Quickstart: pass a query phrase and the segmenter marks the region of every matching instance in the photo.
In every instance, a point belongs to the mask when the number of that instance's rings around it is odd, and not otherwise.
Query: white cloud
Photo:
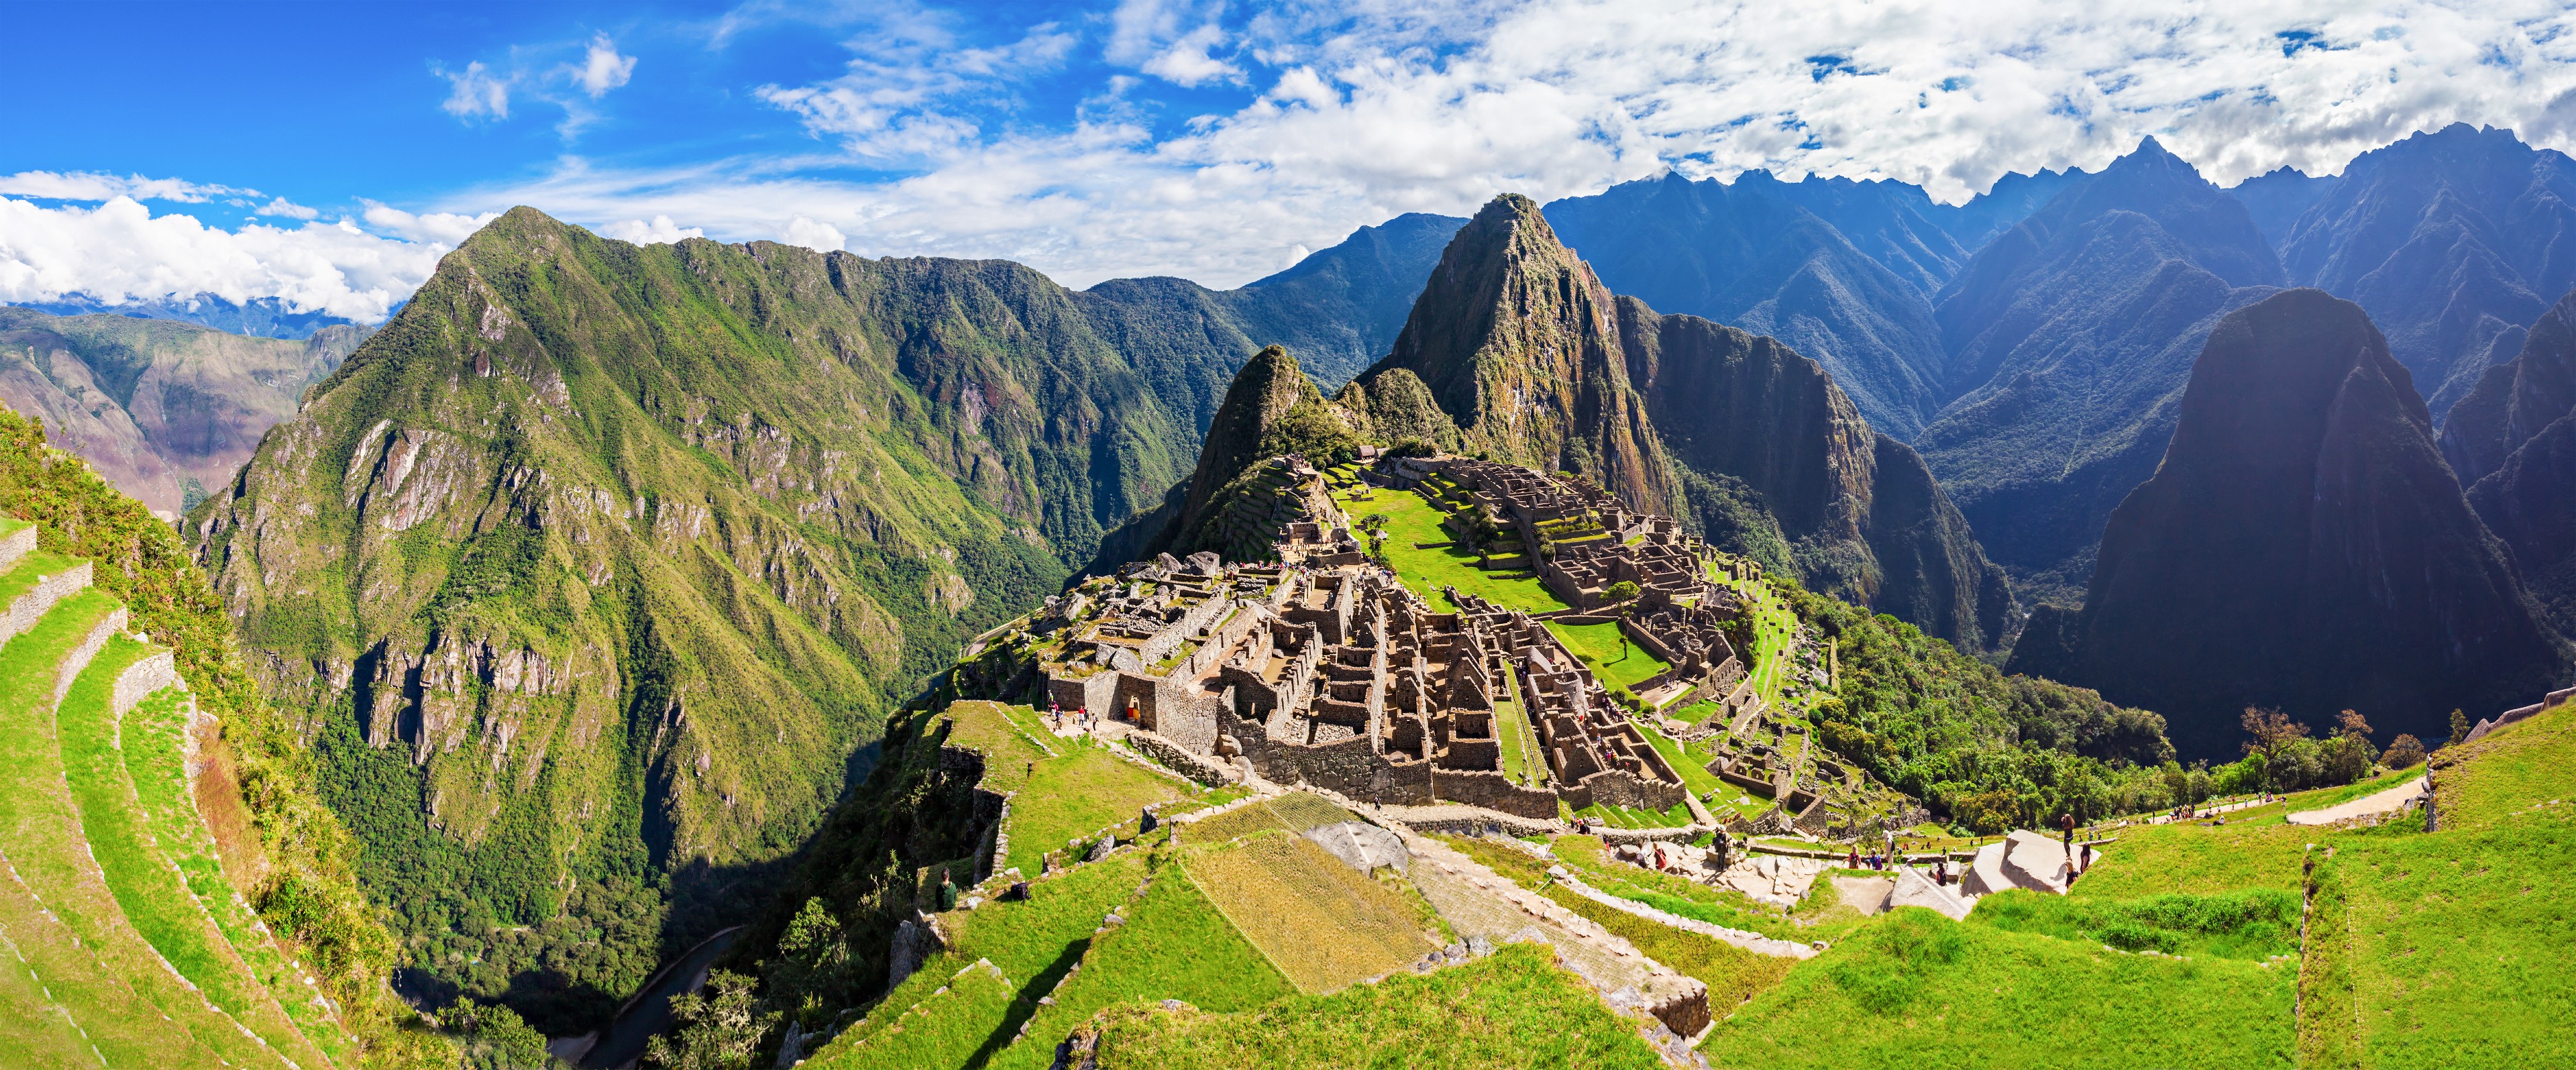
[[[705,237],[703,229],[695,227],[683,228],[677,227],[669,215],[656,215],[650,223],[635,218],[594,228],[596,233],[606,237],[638,244],[670,244],[689,238]]]
[[[479,117],[500,120],[508,119],[509,94],[512,78],[495,74],[480,61],[472,61],[461,71],[452,73],[435,67],[433,72],[451,82],[451,93],[442,106],[443,110],[461,119],[469,120]]]
[[[842,251],[845,247],[847,239],[843,232],[830,224],[818,222],[802,215],[796,215],[782,228],[778,239],[781,243],[809,248],[822,252]]]
[[[373,202],[368,202],[363,217],[368,224],[411,241],[434,243],[454,247],[499,215],[496,211],[473,215],[454,213],[434,213],[416,214]]]
[[[0,196],[83,201],[104,201],[117,197],[190,203],[202,203],[218,197],[257,195],[257,191],[218,185],[199,184],[178,179],[148,178],[138,175],[120,176],[90,172],[67,172],[27,171],[0,177]]]
[[[78,292],[112,304],[141,299],[211,294],[236,303],[275,297],[296,313],[315,311],[366,322],[378,321],[431,274],[447,245],[403,241],[370,234],[347,221],[287,228],[250,224],[230,233],[177,213],[156,216],[131,197],[117,196],[94,208],[44,206],[0,196],[0,302],[51,301]]]
[[[270,203],[255,210],[255,214],[286,217],[302,220],[311,220],[317,218],[320,214],[318,210],[291,202],[281,196],[273,199]]]
[[[1225,34],[1221,26],[1211,22],[1178,38],[1170,46],[1141,65],[1141,70],[1186,87],[1195,87],[1204,82],[1218,79],[1239,80],[1243,71],[1232,63],[1214,58],[1210,51],[1225,42]]]
[[[588,47],[583,63],[574,71],[573,78],[594,101],[613,89],[627,85],[637,62],[636,57],[620,55],[607,35],[602,33],[595,36]]]

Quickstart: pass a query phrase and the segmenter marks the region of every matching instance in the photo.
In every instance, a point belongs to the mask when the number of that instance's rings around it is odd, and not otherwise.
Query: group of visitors
[[[1077,730],[1088,730],[1096,725],[1096,720],[1088,711],[1087,706],[1080,706],[1070,715],[1061,709],[1060,704],[1050,701],[1049,713],[1051,725],[1060,734],[1065,727],[1069,715]]]

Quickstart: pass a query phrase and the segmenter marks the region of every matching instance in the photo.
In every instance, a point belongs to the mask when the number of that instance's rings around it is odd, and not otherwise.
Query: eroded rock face
[[[2440,736],[2448,709],[2502,708],[2563,678],[2570,656],[2508,565],[2504,548],[2474,514],[2433,445],[2430,418],[2408,375],[2359,307],[2312,289],[2284,292],[2230,316],[2215,331],[2197,363],[2163,467],[2113,514],[2083,613],[2053,643],[2068,660],[2066,682],[2097,688],[2112,701],[2160,710],[2185,753],[2222,754],[2238,739],[2237,714],[2248,705],[2274,706],[2314,723],[2346,708],[2360,710],[2381,732]]]

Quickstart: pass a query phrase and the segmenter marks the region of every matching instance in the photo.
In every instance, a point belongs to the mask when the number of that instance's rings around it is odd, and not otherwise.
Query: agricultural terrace
[[[1202,798],[1204,791],[1110,751],[1088,736],[1056,737],[1032,707],[964,700],[950,706],[950,744],[977,749],[987,756],[986,789],[1015,794],[1004,831],[1010,838],[1010,853],[999,869],[1018,868],[1025,874],[1037,873],[1047,852],[1063,850],[1069,841],[1091,837],[1107,827],[1136,819],[1144,807]]]
[[[1591,669],[1604,685],[1632,690],[1637,683],[1667,671],[1671,666],[1626,639],[1616,622],[1572,626],[1550,620],[1546,625],[1571,652]]]
[[[1753,622],[1754,648],[1749,672],[1756,696],[1765,703],[1777,703],[1786,674],[1791,645],[1799,624],[1795,611],[1762,580],[1739,580],[1722,575],[1713,562],[1707,568],[1709,579],[1741,596]]]
[[[1407,586],[1445,612],[1458,608],[1442,594],[1444,586],[1481,597],[1502,606],[1536,613],[1566,608],[1532,572],[1478,568],[1479,554],[1457,543],[1458,535],[1442,526],[1449,514],[1416,491],[1360,488],[1334,493],[1335,502],[1357,523],[1372,514],[1385,514],[1387,538],[1382,542],[1387,563]]]
[[[1406,894],[1352,868],[1306,838],[1283,831],[1257,832],[1234,844],[1191,855],[1185,865],[1191,877],[1232,924],[1301,991],[1312,994],[1330,993],[1369,977],[1400,969],[1446,943],[1436,918]]]

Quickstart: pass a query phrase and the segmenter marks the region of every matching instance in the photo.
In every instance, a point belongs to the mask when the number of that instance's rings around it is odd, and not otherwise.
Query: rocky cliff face
[[[1547,217],[1613,289],[1668,312],[1691,314],[1779,338],[1824,366],[1872,425],[1909,439],[1939,407],[1935,386],[1944,360],[1928,297],[1966,257],[1951,236],[1925,216],[1936,208],[1914,187],[1906,186],[1920,206],[1896,195],[1895,184],[1832,182],[1781,183],[1757,171],[1724,185],[1714,180],[1691,182],[1676,175],[1619,185],[1595,197],[1568,198],[1547,206]],[[1861,237],[1856,239],[1798,201],[1835,213]],[[1854,244],[1865,237],[1887,261],[1883,263]]]
[[[2513,360],[2487,369],[2476,388],[2453,407],[2443,427],[2442,447],[2454,470],[2469,487],[2469,500],[2481,517],[2512,550],[2523,575],[2562,634],[2576,635],[2576,292],[2569,293],[2529,330],[2527,340]]]
[[[190,517],[189,528],[270,689],[304,713],[331,799],[365,842],[381,898],[423,939],[476,938],[465,917],[530,927],[552,955],[606,955],[596,995],[640,980],[660,945],[722,924],[727,902],[820,820],[892,706],[949,662],[962,640],[1034,603],[1091,553],[1103,529],[1163,498],[1195,446],[1196,371],[1126,358],[1111,338],[1145,331],[1122,305],[1091,302],[1014,263],[868,259],[761,243],[627,246],[515,209],[451,254],[406,308],[264,440],[236,481]],[[578,991],[457,960],[439,979],[488,998],[507,991],[557,1028],[579,1024]],[[460,949],[500,960],[501,945]]]
[[[372,329],[327,325],[302,342],[246,337],[183,323],[106,314],[57,317],[26,309],[0,309],[0,400],[17,411],[43,418],[57,446],[88,459],[115,487],[171,518],[230,479],[268,428],[292,416],[303,390],[333,371]]]
[[[1658,316],[1640,301],[1622,297],[1620,324],[1633,382],[1638,383],[1662,443],[1689,483],[1691,504],[1703,529],[1725,542],[1735,499],[1718,480],[1750,490],[1787,545],[1788,557],[1810,587],[1895,615],[1974,650],[2000,641],[2013,621],[2013,597],[2001,571],[1986,560],[1964,520],[1911,448],[1871,428],[1823,367],[1776,340],[1690,316]],[[1735,532],[1736,545],[1758,544],[1758,533]]]
[[[2452,707],[2498,708],[2545,686],[2568,666],[2567,645],[2544,626],[2494,537],[2470,510],[2432,441],[2430,417],[2408,374],[2360,308],[2315,290],[2281,292],[2223,319],[2196,362],[2163,465],[2112,514],[2082,614],[2031,624],[2045,640],[2013,666],[2098,688],[2108,699],[2158,709],[2184,752],[2222,757],[2237,737],[2236,714],[2247,705],[2277,706],[2314,723],[2345,707],[2359,710],[2384,732],[2440,736]]]
[[[1463,448],[1549,471],[1571,471],[1591,477],[1637,507],[1669,513],[1675,497],[1674,476],[1662,460],[1620,353],[1611,295],[1586,265],[1559,241],[1533,201],[1509,194],[1492,201],[1452,238],[1389,355],[1360,376],[1363,386],[1398,368],[1417,376],[1456,429]]]
[[[1951,402],[1915,442],[1992,553],[2030,591],[2066,598],[2083,589],[2102,525],[2123,496],[2152,473],[2169,437],[2179,398],[2203,339],[2220,317],[2267,294],[2282,281],[2279,266],[2243,206],[2151,140],[2100,173],[2078,177],[2037,212],[1981,249],[1945,293],[1938,313],[1949,353]]]

